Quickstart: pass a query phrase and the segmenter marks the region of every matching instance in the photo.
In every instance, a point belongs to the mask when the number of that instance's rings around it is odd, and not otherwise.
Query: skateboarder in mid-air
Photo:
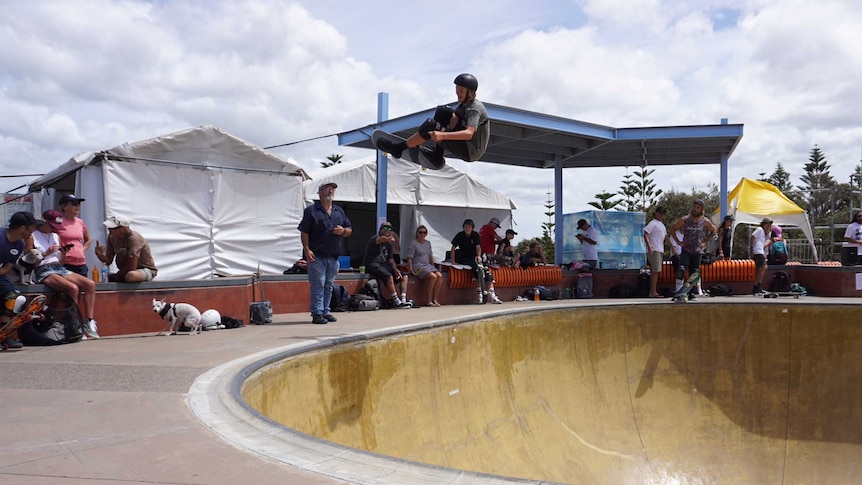
[[[437,145],[434,156],[442,159],[443,151],[447,150],[463,160],[470,162],[480,159],[486,150],[490,135],[490,126],[487,112],[483,104],[475,98],[478,87],[478,80],[471,74],[465,73],[457,76],[454,81],[458,103],[454,108],[445,105],[437,106],[433,118],[426,119],[420,126],[417,132],[403,142],[393,143],[388,140],[382,140],[377,147],[396,158],[400,158],[404,150],[422,145],[430,139]]]

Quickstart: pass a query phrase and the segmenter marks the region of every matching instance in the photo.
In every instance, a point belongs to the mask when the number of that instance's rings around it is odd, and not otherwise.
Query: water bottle
[[[535,288],[534,286],[534,301],[538,302],[539,301],[540,301],[539,289],[537,285]]]
[[[108,282],[109,280],[108,276],[109,274],[108,266],[107,265],[103,265],[101,272],[101,281],[104,282]]]

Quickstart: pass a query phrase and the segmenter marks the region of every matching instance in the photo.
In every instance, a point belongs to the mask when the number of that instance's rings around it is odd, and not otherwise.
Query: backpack
[[[380,301],[380,294],[379,287],[378,283],[376,279],[369,279],[363,286],[359,291],[359,294],[370,296]]]
[[[639,297],[648,297],[650,290],[650,284],[651,274],[643,271],[638,275],[636,294]]]
[[[348,302],[348,311],[371,311],[379,309],[379,303],[376,298],[363,294],[350,295]]]
[[[729,296],[733,294],[733,290],[724,284],[717,284],[709,287],[707,291],[709,295],[713,297],[720,296]]]
[[[777,241],[772,244],[771,248],[771,252],[773,260],[776,264],[785,264],[788,259],[788,255],[785,241]]]
[[[588,273],[581,273],[578,278],[576,285],[576,298],[593,298],[593,279],[592,274]]]
[[[768,291],[773,292],[789,292],[791,288],[792,284],[790,277],[788,273],[783,271],[778,271],[773,274],[772,279],[770,283]]]
[[[19,338],[25,346],[45,346],[58,345],[77,342],[83,338],[83,320],[76,302],[64,293],[55,293],[50,296],[42,314],[43,319],[30,321],[19,327],[18,332]]]
[[[343,312],[348,311],[349,299],[350,295],[345,287],[341,285],[333,285],[330,306],[330,310],[333,312]]]

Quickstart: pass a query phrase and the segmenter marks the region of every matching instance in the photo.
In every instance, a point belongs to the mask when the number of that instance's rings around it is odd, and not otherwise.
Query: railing
[[[788,251],[788,262],[796,262],[804,264],[811,264],[816,263],[811,245],[807,239],[785,239]],[[819,261],[831,261],[834,254],[840,254],[840,245],[837,253],[833,249],[828,242],[824,242],[821,238],[814,239]]]

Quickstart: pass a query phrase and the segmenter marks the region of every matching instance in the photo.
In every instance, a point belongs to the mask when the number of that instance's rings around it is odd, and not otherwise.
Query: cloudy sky
[[[783,163],[796,184],[814,144],[825,153],[835,178],[845,182],[862,157],[862,52],[856,47],[862,26],[862,2],[847,0],[577,0],[372,1],[62,0],[3,0],[0,13],[0,175],[45,173],[81,151],[103,149],[208,122],[260,146],[273,146],[346,131],[375,121],[377,92],[389,92],[391,118],[455,100],[452,79],[460,72],[473,72],[480,80],[480,100],[616,127],[716,124],[723,118],[745,125],[745,136],[730,160],[730,185]],[[547,191],[553,187],[553,172],[454,161],[450,164],[482,179],[516,201],[516,224],[521,236],[540,235]],[[597,192],[618,190],[625,168],[566,170],[564,213],[584,210]],[[334,136],[274,150],[314,171],[329,153],[343,154],[346,160],[374,157],[371,151],[342,149]],[[687,191],[718,180],[718,167],[658,167],[653,176],[659,188]],[[5,191],[31,180],[1,178],[0,189]]]

